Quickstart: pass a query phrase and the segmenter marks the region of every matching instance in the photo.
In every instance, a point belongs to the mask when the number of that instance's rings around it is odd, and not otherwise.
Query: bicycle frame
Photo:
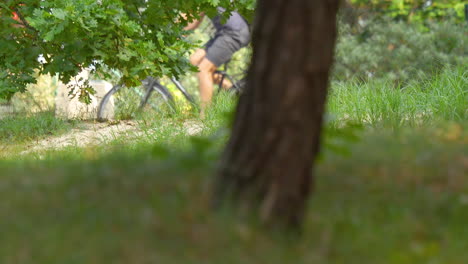
[[[215,74],[219,74],[222,76],[220,81],[218,85],[219,86],[217,92],[219,93],[222,89],[222,83],[223,83],[225,79],[227,79],[232,83],[233,87],[236,91],[240,91],[242,89],[238,85],[234,78],[227,73],[229,62],[228,62],[224,64],[224,69],[222,70],[217,70],[216,69]],[[171,80],[171,81],[176,87],[184,96],[187,101],[196,106],[197,106],[196,102],[192,96],[185,88],[176,78],[173,77],[169,79]],[[162,87],[162,88],[167,90],[165,86],[163,86],[160,82],[156,80],[157,86]]]
[[[178,89],[180,91],[181,91],[185,98],[191,103],[195,105],[196,103],[192,96],[191,96],[179,81],[173,77],[172,76],[171,80],[175,85]]]
[[[133,89],[141,99],[140,104],[138,108],[139,110],[143,109],[145,105],[149,103],[149,100],[153,92],[156,91],[164,100],[169,106],[172,110],[176,111],[175,105],[175,101],[172,95],[167,87],[162,84],[159,80],[151,77],[149,77],[142,81],[142,85],[146,91],[142,92],[136,89]],[[243,79],[236,81],[234,77],[233,77],[227,73],[227,66],[225,65],[223,70],[218,70],[214,72],[221,75],[221,81],[218,85],[219,87],[217,92],[219,93],[222,89],[222,84],[225,79],[229,80],[233,86],[231,89],[239,93],[241,90],[240,84]],[[175,78],[173,77],[169,79],[182,94],[186,100],[190,103],[195,107],[198,108],[199,106],[194,98],[180,82]],[[116,85],[105,95],[99,106],[98,115],[98,120],[105,120],[105,117],[102,117],[103,110],[108,101],[108,98],[123,87],[123,85]],[[156,106],[150,103],[151,106],[157,110],[158,110],[159,106]]]

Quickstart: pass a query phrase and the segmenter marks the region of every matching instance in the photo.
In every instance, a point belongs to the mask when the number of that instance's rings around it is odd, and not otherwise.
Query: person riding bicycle
[[[250,28],[248,23],[245,18],[241,16],[238,12],[233,12],[223,25],[221,15],[225,12],[224,8],[219,7],[217,16],[210,18],[215,28],[216,32],[214,36],[201,48],[191,55],[190,60],[191,64],[198,67],[199,72],[197,73],[201,98],[202,114],[207,105],[211,102],[214,83],[220,83],[223,78],[214,74],[218,67],[228,62],[235,52],[248,45],[250,41]],[[187,30],[195,30],[200,24],[205,15],[201,13],[200,19],[192,22],[183,29]],[[232,86],[228,80],[223,80],[222,84],[223,88],[228,88]]]

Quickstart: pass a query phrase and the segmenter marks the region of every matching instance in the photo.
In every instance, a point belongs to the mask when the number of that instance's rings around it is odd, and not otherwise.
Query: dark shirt
[[[248,28],[249,26],[245,19],[237,12],[232,12],[230,17],[227,20],[225,24],[222,24],[221,14],[226,10],[223,8],[218,8],[218,13],[220,14],[212,18],[211,19],[213,24],[217,31],[224,29],[233,30],[241,30],[247,27]]]

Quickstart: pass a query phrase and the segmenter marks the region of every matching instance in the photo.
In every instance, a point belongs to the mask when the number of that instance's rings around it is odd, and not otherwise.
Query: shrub
[[[369,22],[357,32],[355,28],[345,24],[341,25],[340,36],[337,46],[337,52],[335,70],[335,78],[339,80],[354,79],[365,80],[383,78],[398,82],[405,82],[429,74],[436,74],[447,65],[462,65],[467,63],[468,48],[467,41],[468,37],[466,27],[462,24],[458,24],[448,21],[428,24],[426,29],[421,28],[421,25],[387,20],[374,21]]]

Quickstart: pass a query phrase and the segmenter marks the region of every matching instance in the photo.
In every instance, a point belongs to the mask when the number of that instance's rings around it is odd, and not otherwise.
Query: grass
[[[394,264],[417,263],[468,263],[468,229],[465,224],[468,217],[468,134],[466,70],[459,68],[449,70],[424,82],[393,89],[381,82],[365,84],[347,83],[334,84],[329,103],[330,120],[327,140],[339,145],[339,149],[327,147],[318,165],[315,191],[306,217],[305,232],[301,239],[293,240],[266,233],[251,220],[240,217],[228,209],[213,214],[209,207],[209,186],[216,163],[228,134],[226,127],[235,101],[227,95],[221,95],[202,121],[194,119],[193,112],[180,112],[170,117],[144,114],[137,119],[143,135],[136,140],[118,139],[107,145],[44,151],[40,161],[34,155],[12,156],[0,163],[0,263],[10,264],[99,263],[382,263]],[[16,134],[18,144],[48,134],[39,131],[63,132],[68,125],[57,120],[38,127]],[[43,117],[34,117],[7,121],[30,128]],[[186,122],[197,122],[203,129],[194,137],[188,136]],[[362,126],[361,131],[347,125],[347,121]]]
[[[2,231],[0,254],[0,263],[263,263],[428,263],[465,263],[468,257],[465,249],[468,245],[467,212],[466,149],[456,140],[450,140],[430,129],[400,131],[398,136],[391,132],[369,131],[365,133],[366,140],[350,146],[352,158],[331,154],[318,167],[317,191],[310,205],[304,238],[292,243],[267,235],[247,221],[240,220],[229,211],[213,214],[207,206],[208,198],[206,188],[210,181],[214,162],[220,149],[212,149],[202,155],[194,148],[189,148],[184,152],[166,147],[139,146],[138,151],[129,151],[115,145],[113,153],[90,159],[86,151],[66,157],[53,155],[41,162],[29,161],[1,163],[2,179],[0,198],[3,202],[0,211],[0,227]]]
[[[328,107],[330,112],[337,117],[338,123],[344,119],[373,125],[384,124],[396,127],[429,124],[435,120],[446,120],[459,121],[468,120],[468,72],[465,66],[456,68],[448,68],[440,74],[429,78],[425,81],[410,83],[405,86],[392,89],[391,84],[383,80],[366,83],[357,83],[351,82],[333,83]]]
[[[15,116],[11,116],[0,119],[0,159],[15,159],[19,157],[23,151],[34,145],[38,141],[49,137],[61,135],[67,133],[73,128],[79,125],[76,121],[67,121],[56,118],[53,111],[47,111],[30,114],[22,114]]]
[[[0,119],[0,144],[16,144],[39,139],[47,136],[56,135],[66,132],[74,126],[74,122],[69,122],[61,119],[57,119],[53,111],[47,111],[29,115],[10,116]]]

